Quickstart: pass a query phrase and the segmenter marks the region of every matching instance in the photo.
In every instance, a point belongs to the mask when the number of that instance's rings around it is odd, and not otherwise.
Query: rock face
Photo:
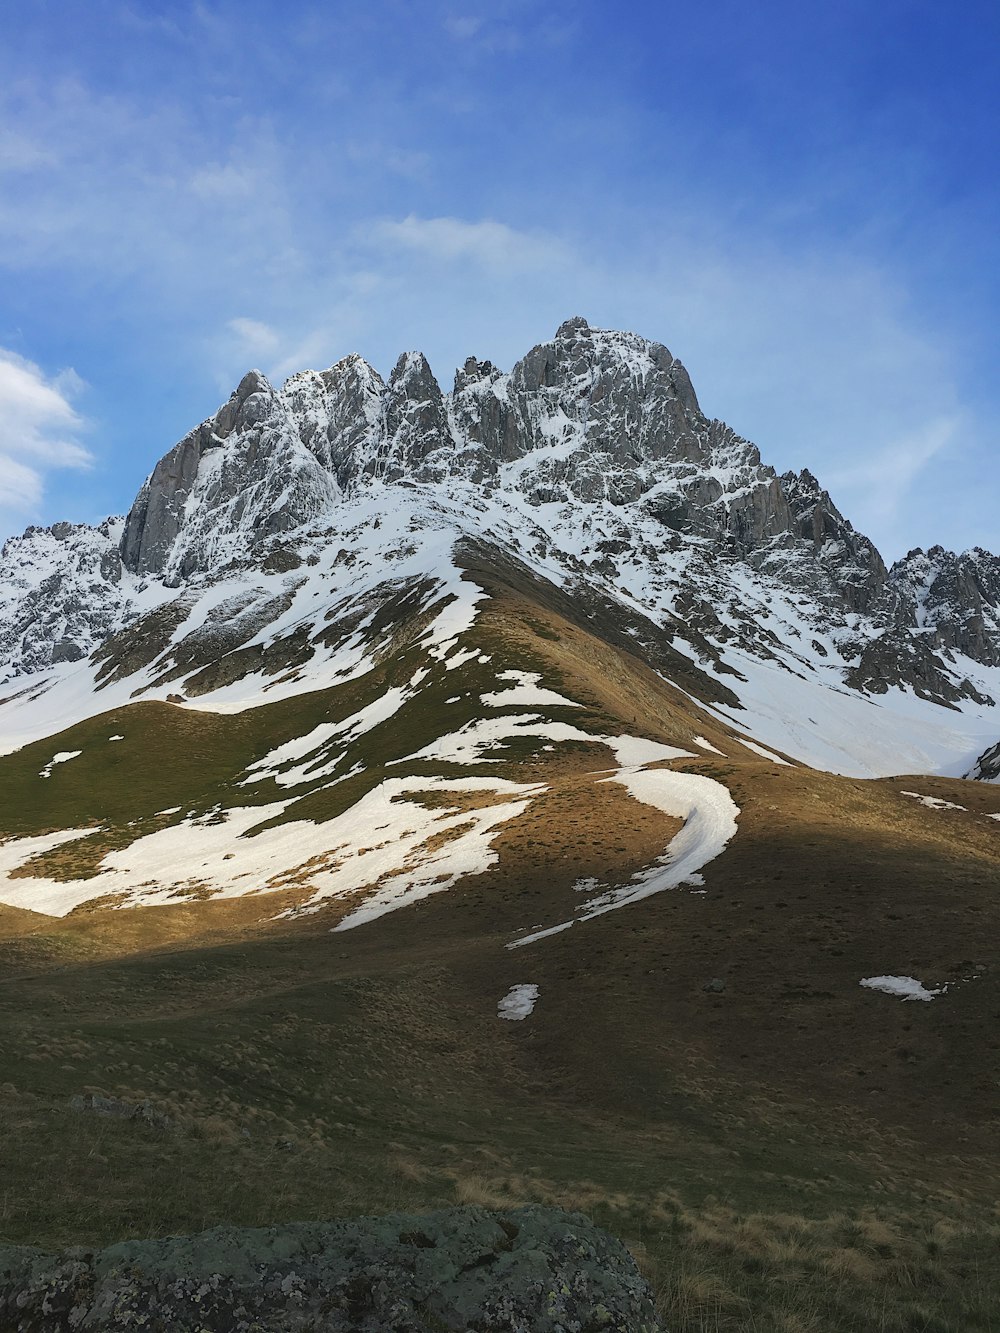
[[[194,573],[217,568],[258,548],[263,539],[302,525],[338,499],[341,492],[335,476],[302,443],[285,398],[274,391],[260,372],[250,371],[215,417],[199,426],[160,460],[128,514],[121,542],[121,561],[133,573],[165,575],[175,586]]]
[[[256,370],[245,377],[227,404],[172,449],[157,465],[128,515],[121,545],[122,562],[133,573],[166,575],[173,583],[259,549],[273,535],[308,522],[368,482],[442,484],[455,481],[513,489],[534,506],[567,500],[628,506],[651,492],[678,530],[714,538],[740,554],[797,529],[779,478],[761,463],[758,450],[722,424],[703,417],[686,371],[665,347],[630,334],[593,330],[580,318],[563,323],[552,342],[536,347],[506,375],[471,357],[457,374],[453,394],[444,396],[422,353],[404,353],[386,383],[359,357],[349,358],[321,374],[306,371],[276,392]]]
[[[1000,558],[978,547],[959,555],[933,545],[928,551],[914,550],[893,566],[891,577],[901,596],[912,609],[912,621],[935,647],[962,653],[977,661],[993,666],[1000,665]]]
[[[97,653],[102,682],[150,669],[139,689],[228,653],[232,669],[264,659],[267,622],[286,615],[301,570],[322,560],[324,545],[339,548],[345,567],[358,551],[357,514],[381,513],[395,523],[416,492],[425,508],[405,522],[425,541],[431,526],[461,541],[486,539],[570,587],[583,605],[608,598],[647,613],[689,659],[723,672],[719,654],[729,650],[824,677],[830,687],[879,696],[900,688],[947,707],[989,706],[1000,691],[1000,558],[978,548],[959,555],[935,547],[911,552],[889,570],[871,540],[857,531],[810,472],[775,474],[754,445],[703,413],[684,367],[663,345],[628,333],[599,330],[574,317],[507,372],[470,356],[445,394],[420,352],[403,353],[386,382],[357,354],[321,372],[303,371],[275,390],[257,370],[247,373],[227,403],[162,457],[125,518],[90,528],[59,524],[6,543],[0,565],[0,680],[72,665]],[[243,580],[217,599],[208,617],[191,609],[208,586]]]
[[[118,547],[122,520],[110,519],[97,528],[60,522],[49,528],[29,528],[22,537],[9,539],[0,553],[0,656],[11,675],[28,674],[59,663],[80,661],[121,624],[129,597]]]
[[[973,768],[966,776],[973,779],[991,782],[1000,782],[1000,741],[979,757]]]
[[[440,1333],[476,1329],[483,1333],[661,1333],[649,1289],[627,1249],[580,1215],[536,1206],[501,1212],[461,1207],[424,1215],[402,1215],[254,1230],[222,1228],[195,1236],[121,1243],[95,1253],[77,1249],[49,1255],[29,1248],[0,1248],[0,1327],[21,1333],[105,1333],[142,1328],[180,1333],[306,1333]]]

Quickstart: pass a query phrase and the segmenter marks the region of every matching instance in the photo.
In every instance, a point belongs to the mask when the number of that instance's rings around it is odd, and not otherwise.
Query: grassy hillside
[[[488,774],[547,787],[496,835],[491,870],[356,929],[330,933],[350,904],[332,898],[314,917],[274,920],[302,889],[110,912],[87,904],[61,919],[0,907],[0,1236],[48,1246],[196,1229],[218,1222],[258,1223],[467,1201],[550,1201],[583,1208],[629,1243],[656,1285],[671,1330],[883,1331],[995,1329],[1000,1301],[1000,1222],[995,1137],[1000,1118],[998,915],[1000,789],[935,779],[859,782],[760,759],[635,656],[524,588],[505,587],[483,611],[470,642],[485,655],[448,672],[404,638],[369,678],[229,716],[152,703],[120,709],[0,761],[0,806],[5,836],[99,825],[91,846],[58,849],[30,868],[60,878],[95,872],[105,851],[191,813],[289,796],[272,780],[241,786],[248,767],[287,739],[348,717],[429,667],[418,699],[347,745],[337,786],[309,782],[281,819],[330,819],[389,775]],[[705,889],[666,892],[519,949],[506,948],[523,931],[573,917],[581,878],[621,884],[657,857],[680,825],[605,779],[614,760],[599,742],[509,744],[500,763],[459,766],[400,759],[484,713],[478,698],[507,667],[540,673],[545,686],[579,702],[572,725],[595,736],[628,732],[692,751],[673,766],[723,782],[741,809],[738,835],[705,872]],[[69,1099],[86,1093],[152,1103],[169,1128],[71,1109]],[[906,1002],[858,985],[886,972],[949,988],[931,1003]],[[499,1021],[497,1001],[517,983],[536,983],[541,997],[525,1022]],[[37,777],[54,752],[80,749],[81,756]],[[929,809],[905,790],[967,807]],[[725,753],[698,750],[696,734]]]

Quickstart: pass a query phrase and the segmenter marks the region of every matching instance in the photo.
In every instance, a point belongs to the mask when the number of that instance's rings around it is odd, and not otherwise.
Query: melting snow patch
[[[693,738],[693,742],[702,749],[721,756],[726,757],[724,753],[716,747],[705,738],[696,734]]]
[[[946,987],[929,990],[920,981],[908,976],[878,976],[861,980],[860,985],[865,988],[875,990],[907,1000],[929,1001],[944,992]]]
[[[529,706],[550,705],[578,708],[582,705],[540,685],[540,674],[535,672],[525,672],[514,670],[509,670],[499,673],[498,681],[510,681],[514,684],[503,690],[483,694],[481,698],[483,703],[493,707],[501,707],[509,705],[525,705]]]
[[[431,759],[460,764],[472,764],[501,762],[502,756],[487,759],[486,752],[508,740],[526,736],[536,736],[558,740],[579,740],[601,742],[604,738],[590,735],[564,723],[543,721],[533,714],[519,714],[474,720],[455,732],[441,737],[413,754],[391,762],[400,763],[416,759]]]
[[[1000,813],[990,813],[986,815],[986,817],[993,820],[1000,821]]]
[[[465,663],[480,658],[480,651],[477,649],[460,649],[445,659],[445,669],[449,671],[461,666]]]
[[[86,901],[113,896],[115,907],[135,907],[181,901],[190,895],[229,898],[295,888],[311,893],[308,901],[281,914],[288,917],[318,911],[324,900],[346,894],[368,894],[335,929],[344,930],[451,887],[460,878],[488,870],[498,858],[491,844],[500,825],[522,813],[544,786],[482,777],[461,778],[411,777],[385,780],[344,813],[322,824],[303,820],[267,825],[282,815],[291,802],[211,811],[138,839],[128,847],[105,854],[96,875],[71,881],[9,875],[37,854],[93,831],[79,830],[0,843],[0,902],[61,917]],[[421,804],[421,793],[434,792],[434,806]],[[441,801],[441,793],[455,793],[457,799]]]
[[[592,877],[588,877],[577,880],[572,887],[575,892],[592,892],[601,887],[600,881]]]
[[[637,768],[655,762],[691,757],[690,752],[643,738],[623,735],[616,737],[591,737],[610,746],[614,751],[619,764],[623,768]]]
[[[240,785],[246,785],[271,778],[280,786],[289,787],[330,776],[340,763],[347,745],[396,714],[409,697],[405,689],[394,687],[370,704],[339,722],[321,724],[305,735],[282,744],[247,767],[248,775]],[[322,765],[315,753],[334,738],[339,738],[340,743],[335,753]],[[296,759],[307,759],[304,763],[282,772],[280,767]]]
[[[125,739],[123,735],[116,734],[108,737],[108,742],[115,742],[122,741]]]
[[[539,987],[534,984],[519,984],[511,987],[507,994],[498,1002],[497,1011],[498,1018],[510,1021],[524,1021],[532,1012],[539,995]]]
[[[710,778],[668,770],[624,767],[604,781],[622,783],[635,798],[685,822],[664,853],[653,865],[636,875],[630,884],[597,894],[580,905],[576,918],[549,928],[537,930],[506,945],[508,949],[523,946],[620,907],[682,884],[702,886],[701,868],[721,854],[737,830],[739,810],[726,787]],[[651,746],[655,743],[626,737],[602,738],[621,754],[642,753],[641,746]],[[637,749],[619,744],[623,741],[632,741]],[[574,887],[582,889],[587,881],[578,881]]]
[[[52,770],[55,765],[67,762],[81,755],[82,751],[78,750],[70,752],[57,752],[39,773],[40,777],[46,778],[50,777]]]
[[[913,798],[928,808],[939,810],[947,809],[965,811],[967,807],[939,798],[909,791],[900,791],[902,796]]]

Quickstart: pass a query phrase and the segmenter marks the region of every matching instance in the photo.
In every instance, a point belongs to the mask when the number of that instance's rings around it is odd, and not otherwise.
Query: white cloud
[[[57,160],[55,154],[49,149],[30,137],[8,128],[2,128],[0,132],[0,171],[28,171],[55,165]]]
[[[281,340],[279,334],[265,322],[239,316],[228,321],[227,328],[239,339],[239,352],[253,355],[271,356],[279,347]]]
[[[883,531],[893,531],[905,501],[910,499],[914,485],[932,462],[957,441],[963,422],[960,414],[933,419],[905,437],[896,439],[843,467],[830,470],[822,481],[827,488],[842,493],[844,506],[860,528],[872,525]]]
[[[77,440],[85,425],[69,399],[82,388],[82,380],[70,369],[48,379],[40,367],[10,351],[0,349],[0,508],[29,513],[38,506],[43,496],[46,474],[55,469],[90,467],[92,456]]]
[[[199,198],[206,201],[222,200],[227,202],[252,197],[261,188],[261,176],[259,170],[231,162],[223,164],[209,164],[195,171],[189,180],[189,190]]]
[[[564,242],[549,234],[519,230],[492,219],[471,222],[455,217],[422,218],[411,214],[400,221],[384,220],[375,224],[369,232],[370,239],[388,248],[418,252],[435,259],[452,261],[469,260],[489,268],[521,271],[561,263],[569,256]]]
[[[449,35],[458,40],[469,40],[475,38],[482,28],[485,21],[482,16],[468,15],[455,15],[444,18],[444,26]]]

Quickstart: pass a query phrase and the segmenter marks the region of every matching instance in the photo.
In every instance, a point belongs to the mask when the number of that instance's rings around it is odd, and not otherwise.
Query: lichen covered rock
[[[256,1229],[218,1228],[200,1235],[121,1243],[93,1253],[78,1248],[54,1255],[26,1247],[0,1247],[0,1328],[21,1333],[102,1333],[141,1329],[151,1333],[417,1333],[476,1330],[480,1333],[661,1333],[649,1289],[626,1248],[581,1215],[533,1206],[506,1211],[459,1207],[423,1215],[402,1215]]]

